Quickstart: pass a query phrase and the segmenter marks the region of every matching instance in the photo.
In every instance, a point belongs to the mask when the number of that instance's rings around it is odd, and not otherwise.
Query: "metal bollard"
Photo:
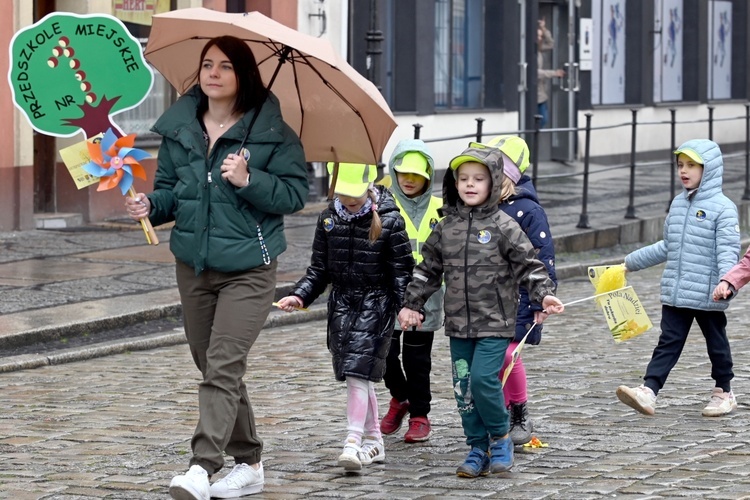
[[[713,140],[713,118],[714,108],[713,106],[709,106],[707,107],[709,116],[708,119],[708,123],[709,127],[708,132],[708,136],[709,140]]]
[[[676,195],[675,191],[676,177],[676,168],[674,164],[674,158],[673,153],[676,149],[676,109],[670,107],[671,119],[671,148],[669,152],[670,180],[670,199],[667,205],[666,211],[668,212],[672,201]]]
[[[585,140],[585,149],[584,164],[583,181],[582,208],[578,223],[575,227],[585,229],[590,228],[589,221],[589,217],[587,213],[587,202],[588,192],[589,172],[590,150],[590,140],[592,113],[586,113]]]
[[[535,123],[534,135],[532,149],[533,147],[532,156],[532,160],[531,165],[533,169],[532,174],[532,182],[535,187],[537,186],[538,170],[538,165],[537,160],[539,148],[540,127],[542,116],[538,114],[534,115]]]
[[[482,130],[483,126],[484,118],[479,117],[475,119],[477,123],[476,134],[476,142],[481,143],[483,134]]]
[[[636,124],[637,126],[636,118],[638,110],[636,109],[631,109],[632,115],[631,153],[630,160],[630,179],[629,200],[629,204],[627,208],[625,218],[628,219],[636,219],[634,203],[636,156]]]
[[[420,123],[416,123],[414,125],[413,123],[414,133],[413,139],[420,139],[420,132],[423,125],[419,124]]]

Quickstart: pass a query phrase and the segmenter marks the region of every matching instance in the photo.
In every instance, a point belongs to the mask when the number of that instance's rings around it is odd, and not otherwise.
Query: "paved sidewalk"
[[[89,348],[61,352],[19,356],[7,355],[13,348],[51,341],[64,343],[72,339],[95,339],[98,332],[148,323],[165,318],[180,318],[181,310],[174,275],[174,261],[169,249],[169,229],[159,229],[160,246],[147,246],[139,225],[123,221],[62,230],[46,230],[0,233],[0,294],[0,372],[47,365],[137,349],[143,349],[183,342],[181,333],[162,335],[142,335],[128,341],[97,343]],[[548,213],[557,251],[558,277],[582,275],[588,265],[619,261],[626,251],[644,242],[659,239],[669,197],[670,168],[666,167],[640,171],[636,181],[635,219],[624,219],[628,205],[629,169],[616,169],[590,176],[587,211],[591,229],[577,229],[581,213],[581,177],[539,179],[539,196]],[[279,259],[279,297],[302,275],[309,262],[314,226],[324,203],[311,203],[302,212],[285,218],[289,248]],[[744,192],[744,159],[731,159],[725,165],[725,192],[740,206],[743,226],[747,226],[749,204],[741,199]],[[581,165],[544,164],[540,172],[546,175],[581,171]],[[275,311],[269,318],[268,326],[276,326],[297,320]],[[306,318],[323,318],[323,309],[318,309]],[[592,170],[604,168],[592,165]]]
[[[748,295],[740,294],[728,313],[736,376],[733,386],[741,406],[733,415],[716,419],[699,416],[713,386],[704,342],[698,330],[692,333],[682,357],[659,396],[655,417],[644,417],[618,402],[613,392],[618,384],[638,384],[657,339],[658,328],[621,344],[614,344],[601,312],[588,302],[570,306],[565,314],[548,318],[542,344],[523,351],[529,378],[530,406],[536,436],[549,446],[536,449],[517,448],[512,472],[472,480],[455,477],[455,469],[467,453],[451,388],[447,338],[437,334],[433,351],[432,404],[433,437],[425,443],[408,445],[403,442],[403,430],[386,438],[386,462],[349,475],[335,464],[346,433],[344,384],[334,382],[325,342],[324,321],[265,329],[250,352],[247,382],[265,447],[266,490],[257,499],[347,498],[414,499],[503,498],[526,499],[748,499],[750,490],[750,413],[747,406],[750,333],[744,326],[750,321]],[[170,477],[186,470],[192,433],[196,423],[198,374],[184,344],[0,375],[0,498],[18,500],[166,499]],[[629,274],[629,283],[635,287],[654,323],[659,321],[658,288],[659,268]],[[591,286],[584,278],[562,279],[559,294],[566,303],[590,293]],[[379,383],[378,394],[381,412],[386,410],[388,395]]]

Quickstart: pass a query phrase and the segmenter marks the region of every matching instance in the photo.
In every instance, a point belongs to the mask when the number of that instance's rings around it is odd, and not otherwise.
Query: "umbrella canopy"
[[[304,147],[307,161],[336,161],[373,164],[380,160],[386,144],[396,127],[396,123],[386,102],[376,87],[342,59],[328,41],[300,33],[256,12],[241,14],[224,13],[203,8],[188,8],[153,16],[152,30],[144,53],[147,60],[182,94],[197,82],[200,54],[208,39],[229,34],[247,42],[254,54],[264,81],[279,99],[284,119],[298,134]]]

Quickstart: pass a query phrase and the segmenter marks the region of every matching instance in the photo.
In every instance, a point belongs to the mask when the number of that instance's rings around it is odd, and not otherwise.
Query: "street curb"
[[[0,373],[10,372],[79,361],[134,351],[147,350],[187,343],[183,331],[174,333],[147,335],[136,338],[108,341],[90,346],[60,350],[48,355],[42,354],[11,356],[0,360]],[[17,347],[87,334],[96,333],[145,321],[169,318],[181,318],[182,308],[180,302],[159,307],[82,323],[72,323],[27,331],[12,337],[3,343],[3,347]],[[284,313],[272,311],[264,324],[264,329],[295,325],[315,321],[327,320],[327,304],[312,306],[307,312]],[[585,276],[590,265],[610,265],[622,262],[622,257],[616,257],[585,264],[568,264],[556,268],[557,279],[567,279],[572,277]],[[291,285],[283,284],[277,287],[277,296],[286,296]]]
[[[37,328],[0,338],[0,348],[15,348],[37,343],[48,342],[65,338],[98,333],[104,331],[131,325],[141,322],[182,316],[182,306],[179,302],[140,310],[134,312],[81,322],[71,322],[66,324]]]
[[[0,360],[0,373],[10,372],[80,361],[133,351],[147,350],[187,343],[184,332],[174,332],[176,333],[149,335],[133,339],[108,341],[92,346],[61,350],[49,355],[40,354],[12,356]],[[73,329],[86,331],[88,325],[96,324],[97,327],[113,321],[121,321],[126,318],[133,323],[137,321],[139,314],[144,313],[141,317],[141,321],[164,318],[169,316],[158,315],[166,311],[179,310],[177,317],[181,315],[181,304],[176,304],[153,310],[147,310],[135,313],[83,324],[72,324],[45,330],[56,330],[56,337],[66,336],[65,327],[74,327],[67,331],[68,336]],[[327,306],[318,306],[310,308],[308,312],[281,313],[269,315],[264,325],[264,329],[288,326],[307,322],[325,320],[327,316]],[[124,326],[121,322],[115,326]]]

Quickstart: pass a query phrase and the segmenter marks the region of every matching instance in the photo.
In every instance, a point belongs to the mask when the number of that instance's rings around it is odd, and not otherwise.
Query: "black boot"
[[[522,403],[511,403],[509,408],[510,418],[510,428],[509,433],[514,445],[522,445],[529,442],[532,437],[533,424],[528,415],[527,402]]]

